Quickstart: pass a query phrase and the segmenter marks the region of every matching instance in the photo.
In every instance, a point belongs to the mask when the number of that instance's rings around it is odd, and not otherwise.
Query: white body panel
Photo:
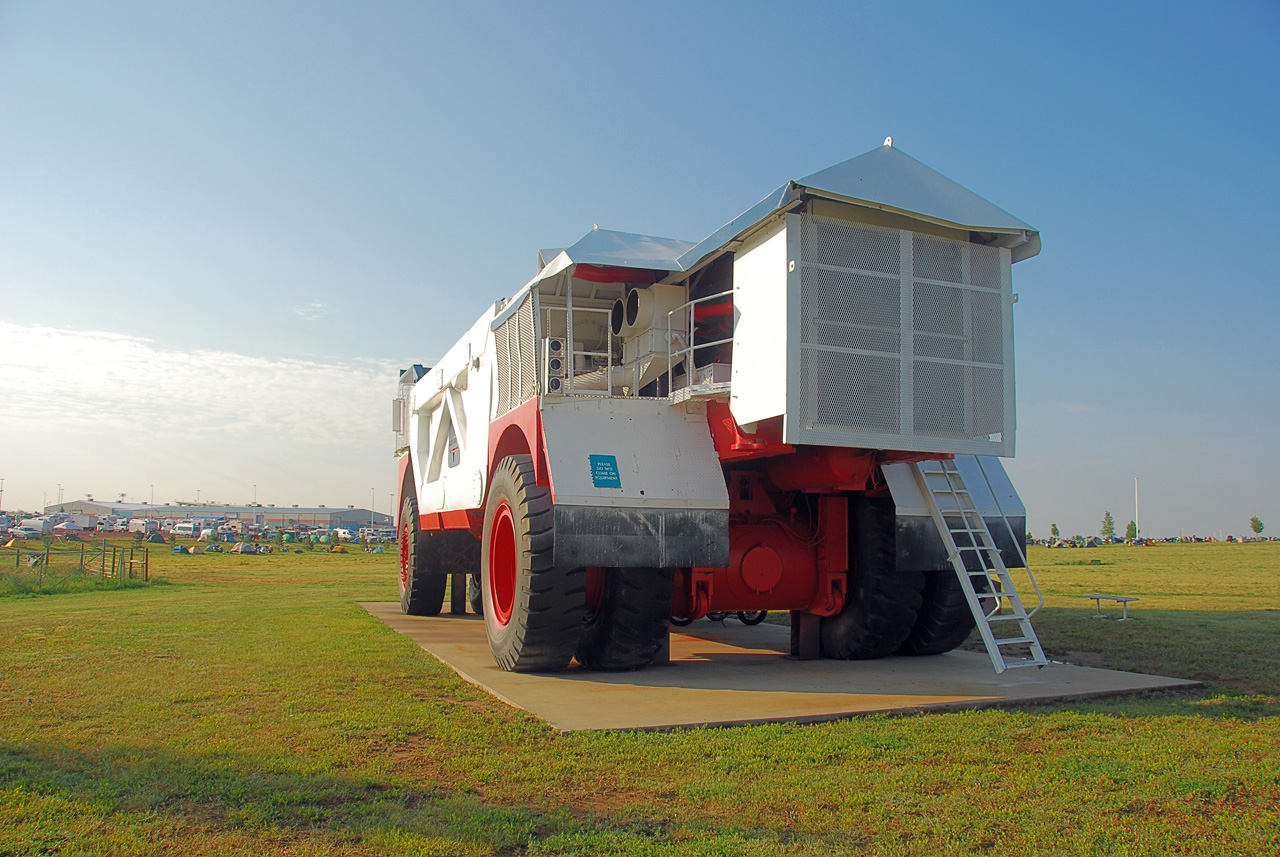
[[[555,505],[565,505],[643,509],[728,509],[727,490],[708,427],[704,406],[694,404],[672,405],[660,399],[604,399],[570,398],[543,402],[542,418]]]
[[[414,480],[420,511],[431,512],[473,509],[483,505],[487,464],[488,429],[492,386],[490,365],[492,335],[489,329],[495,312],[491,309],[482,316],[465,336],[429,371],[413,387],[409,400],[409,438]]]
[[[735,316],[730,409],[738,424],[747,425],[786,413],[787,373],[788,290],[786,286],[788,258],[786,222],[780,219],[773,227],[746,243],[736,255],[734,263],[734,302]]]

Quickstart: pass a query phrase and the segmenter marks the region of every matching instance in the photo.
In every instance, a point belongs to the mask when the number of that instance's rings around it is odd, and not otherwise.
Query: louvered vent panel
[[[521,404],[538,394],[538,350],[535,334],[533,301],[531,297],[526,297],[521,307],[512,320],[516,321],[519,347],[519,386],[517,390],[517,399],[512,406]]]
[[[508,412],[512,409],[510,386],[507,382],[511,371],[511,364],[509,344],[509,332],[510,318],[495,330],[494,338],[495,348],[496,393],[497,399],[496,416],[500,416]]]

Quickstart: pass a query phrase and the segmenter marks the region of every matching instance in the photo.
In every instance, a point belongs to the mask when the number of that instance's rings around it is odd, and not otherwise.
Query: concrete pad
[[[874,713],[899,713],[1052,702],[1161,689],[1198,687],[1200,682],[1054,663],[1042,669],[1016,668],[997,675],[985,653],[954,652],[934,657],[893,657],[872,661],[798,660],[789,659],[789,628],[775,625],[744,626],[732,619],[722,625],[702,620],[671,632],[671,665],[620,673],[591,672],[574,666],[560,673],[521,674],[502,671],[492,660],[482,618],[475,616],[410,617],[402,614],[398,603],[361,603],[361,607],[419,644],[466,680],[564,732],[607,729],[639,730],[784,721],[813,722]]]

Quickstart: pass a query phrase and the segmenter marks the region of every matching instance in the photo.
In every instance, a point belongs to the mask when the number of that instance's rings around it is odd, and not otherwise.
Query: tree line
[[[1102,538],[1108,540],[1114,538],[1116,533],[1116,522],[1111,512],[1107,510],[1104,514],[1099,531]],[[1249,522],[1250,528],[1254,535],[1259,535],[1265,530],[1265,525],[1258,515],[1253,515]],[[1125,538],[1130,541],[1137,539],[1138,531],[1136,522],[1132,519],[1126,527]],[[1052,540],[1057,540],[1061,538],[1060,529],[1054,522],[1051,526],[1050,535]],[[1031,540],[1030,533],[1027,540]]]

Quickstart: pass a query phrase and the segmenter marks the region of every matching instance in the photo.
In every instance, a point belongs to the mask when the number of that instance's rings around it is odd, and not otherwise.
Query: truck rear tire
[[[403,499],[399,523],[398,537],[400,570],[399,581],[401,609],[406,615],[429,616],[438,615],[442,610],[447,580],[447,576],[432,568],[429,536],[420,530],[418,509],[416,498],[410,496]]]
[[[954,569],[948,568],[926,572],[922,604],[915,627],[899,649],[898,654],[917,656],[937,655],[953,650],[967,639],[977,625]],[[989,585],[983,578],[972,578],[977,593],[989,591]],[[980,599],[980,604],[987,609],[994,607],[993,598]]]
[[[483,613],[489,643],[497,665],[506,670],[520,672],[562,670],[572,661],[583,629],[586,569],[553,566],[553,512],[549,489],[536,485],[532,460],[527,454],[504,457],[497,467],[489,490],[481,552]]]
[[[868,498],[860,494],[850,496],[850,586],[845,604],[840,614],[822,619],[820,635],[823,655],[840,659],[873,659],[883,657],[897,650],[908,637],[916,623],[924,585],[924,575],[917,571],[898,571],[896,567],[896,526],[895,509],[891,500]]]
[[[584,624],[576,655],[579,664],[590,670],[631,670],[646,667],[654,661],[667,634],[674,584],[674,568],[609,568],[588,570]]]

